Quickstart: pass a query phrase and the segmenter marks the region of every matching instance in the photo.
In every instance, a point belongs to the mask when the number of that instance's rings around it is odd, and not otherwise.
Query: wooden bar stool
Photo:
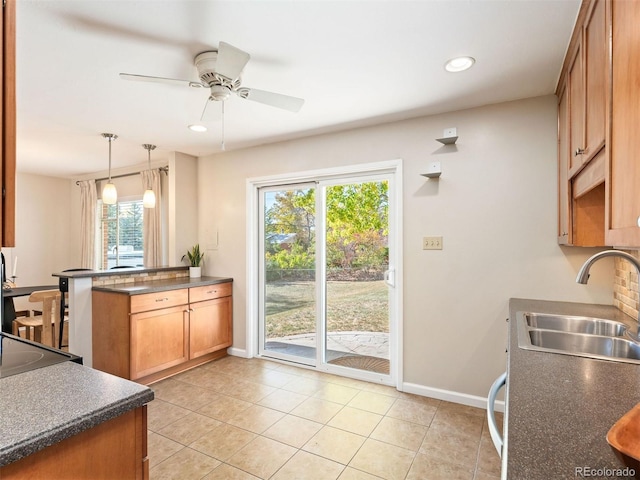
[[[25,329],[25,337],[30,340],[35,341],[54,348],[58,348],[59,343],[60,319],[58,307],[61,300],[61,294],[59,290],[40,290],[32,293],[29,298],[30,302],[42,302],[42,315],[16,318],[13,322],[13,334],[19,337],[21,328]]]

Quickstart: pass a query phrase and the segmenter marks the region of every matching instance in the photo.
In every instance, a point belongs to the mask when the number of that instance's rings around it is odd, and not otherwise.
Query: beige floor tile
[[[384,417],[373,432],[371,433],[370,438],[384,442],[416,452],[417,452],[422,444],[428,429],[425,426],[390,417]]]
[[[314,436],[323,426],[322,424],[309,420],[291,415],[286,415],[263,433],[262,435],[275,440],[297,448],[300,448]]]
[[[228,420],[227,423],[255,433],[260,434],[266,430],[275,423],[282,418],[285,414],[281,412],[258,405],[253,405]]]
[[[217,467],[210,473],[201,480],[258,480],[259,477],[250,474],[232,466],[223,463]]]
[[[478,457],[478,453],[480,442],[480,435],[476,433],[470,433],[466,428],[460,428],[441,426],[434,426],[429,429],[419,450],[420,453],[425,455],[431,459],[440,460],[461,465],[475,465]]]
[[[345,468],[342,464],[320,457],[304,451],[298,451],[270,480],[336,480]]]
[[[478,470],[490,475],[500,476],[501,470],[501,460],[491,440],[491,439],[482,438],[478,457],[478,464],[477,466]]]
[[[183,445],[170,439],[150,431],[149,430],[147,439],[148,445],[148,455],[151,468],[157,465],[171,456],[184,447]]]
[[[231,376],[209,369],[204,366],[179,374],[180,375],[175,377],[181,382],[223,393],[234,383],[235,379]]]
[[[437,407],[429,404],[421,403],[398,398],[394,403],[387,413],[387,416],[414,423],[429,427],[436,413]]]
[[[151,387],[154,391],[156,398],[160,399],[191,410],[196,410],[202,406],[210,402],[216,394],[209,389],[200,387],[170,378],[152,385]]]
[[[325,426],[301,448],[304,450],[345,465],[350,461],[366,440],[365,437],[334,428]]]
[[[364,436],[369,436],[379,423],[383,417],[380,415],[355,408],[345,406],[342,410],[335,415],[326,425],[344,430]]]
[[[480,471],[476,471],[475,475],[472,480],[500,480],[500,476],[489,475],[485,473]]]
[[[296,453],[296,449],[292,447],[276,441],[263,437],[256,437],[253,441],[248,444],[229,459],[227,463],[249,473],[263,479],[268,479],[277,471]]]
[[[445,428],[450,430],[463,431],[471,435],[475,435],[480,436],[482,431],[482,426],[485,418],[474,413],[471,413],[463,408],[458,409],[449,407],[447,408],[438,408],[433,420],[432,427],[437,428]],[[466,407],[461,405],[460,407]]]
[[[304,401],[309,398],[308,396],[280,389],[278,389],[258,402],[257,404],[270,408],[288,413]]]
[[[437,407],[441,405],[442,401],[433,398],[406,392],[399,392],[398,390],[396,396],[401,399],[432,406]]]
[[[329,383],[321,387],[314,395],[314,397],[324,400],[345,405],[351,401],[359,392],[361,390],[333,383]]]
[[[472,480],[474,475],[473,467],[460,465],[430,458],[422,454],[418,453],[406,478],[408,480]]]
[[[391,386],[374,383],[366,383],[362,389],[366,391],[379,394],[393,397],[397,397],[403,393],[399,392],[396,388]]]
[[[277,388],[281,388],[291,382],[298,379],[300,377],[276,370],[265,368],[259,372],[246,376],[246,380],[253,382],[258,383]]]
[[[415,453],[411,451],[372,439],[368,439],[356,454],[349,464],[352,467],[389,480],[399,480],[404,479],[411,466]]]
[[[325,424],[343,408],[343,405],[315,398],[309,398],[290,412],[291,414],[311,420],[320,423]]]
[[[321,389],[328,383],[318,379],[303,377],[299,377],[298,379],[294,380],[282,387],[282,389],[300,394],[311,396],[317,393]]]
[[[486,418],[486,411],[485,409],[446,401],[442,401],[439,407],[440,410],[447,410],[452,412],[464,414],[471,415],[479,417]]]
[[[183,480],[200,479],[211,471],[221,463],[215,459],[189,448],[184,448],[155,467],[150,469],[150,478],[154,480]]]
[[[189,410],[158,399],[156,399],[148,404],[147,413],[148,428],[155,432],[167,425],[174,422],[179,419],[184,417],[190,413]]]
[[[245,401],[254,403],[259,401],[276,390],[274,387],[252,382],[242,380],[238,380],[228,387],[230,388],[226,393],[231,396]]]
[[[235,398],[224,395],[219,395],[215,400],[199,409],[197,412],[224,422],[238,414],[248,409],[252,404],[248,402]]]
[[[255,434],[227,424],[223,424],[197,440],[189,446],[194,449],[223,461],[225,461],[257,437]]]
[[[348,465],[338,479],[339,480],[380,480],[380,477],[372,475],[368,473],[349,467]]]
[[[382,415],[386,414],[397,398],[390,396],[369,391],[361,391],[346,405]]]
[[[192,412],[186,416],[160,429],[157,433],[186,446],[215,428],[222,423],[208,416]]]

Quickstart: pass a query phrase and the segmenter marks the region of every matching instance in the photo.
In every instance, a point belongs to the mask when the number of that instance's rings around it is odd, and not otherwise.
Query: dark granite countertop
[[[154,397],[153,391],[145,386],[71,362],[65,362],[0,379],[0,466],[8,464],[152,401]]]
[[[156,267],[148,268],[140,267],[122,268],[103,270],[85,270],[65,271],[57,273],[53,273],[51,276],[65,278],[78,278],[97,277],[120,276],[128,274],[153,273],[165,273],[177,271],[185,271],[190,268],[187,266],[176,266],[172,267],[167,266],[163,267]]]
[[[213,277],[204,276],[195,278],[184,277],[180,278],[127,283],[119,283],[114,285],[96,286],[92,287],[92,291],[98,291],[133,295],[173,290],[183,288],[187,288],[217,284],[221,283],[232,282],[233,278],[223,277]]]
[[[612,469],[624,468],[606,441],[607,432],[616,421],[640,402],[640,365],[527,350],[518,347],[517,336],[516,311],[581,315],[618,320],[635,327],[635,320],[621,312],[613,306],[517,299],[510,299],[510,338],[508,359],[507,406],[505,414],[505,444],[506,458],[503,457],[503,477],[512,480],[538,480],[581,478],[575,468]],[[610,475],[591,475],[592,478],[604,479],[625,477]]]

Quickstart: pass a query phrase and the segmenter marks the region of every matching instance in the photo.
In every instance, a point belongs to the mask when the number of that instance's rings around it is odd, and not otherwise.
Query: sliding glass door
[[[394,273],[391,260],[395,254],[394,236],[389,234],[395,225],[389,201],[394,176],[387,174],[342,177],[318,180],[312,183],[267,186],[260,189],[259,205],[260,219],[259,353],[264,356],[295,362],[346,375],[379,379],[391,375],[392,350],[395,323],[392,314]]]

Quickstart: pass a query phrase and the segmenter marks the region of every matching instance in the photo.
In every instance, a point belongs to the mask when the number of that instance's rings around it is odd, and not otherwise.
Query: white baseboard
[[[402,385],[402,391],[432,398],[475,407],[483,409],[487,409],[487,398],[485,397],[475,396],[458,392],[450,391],[431,387],[427,387],[422,385],[405,382]],[[498,400],[495,403],[495,411],[504,412],[504,401]]]
[[[233,356],[235,356],[245,358],[250,358],[248,355],[247,350],[234,347],[229,347],[227,350],[227,354]]]

